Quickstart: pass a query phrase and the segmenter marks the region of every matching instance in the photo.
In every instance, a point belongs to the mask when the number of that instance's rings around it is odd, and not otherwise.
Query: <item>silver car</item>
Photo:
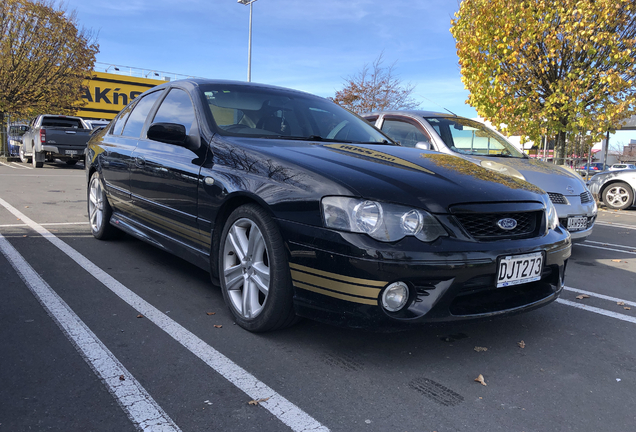
[[[363,114],[362,117],[380,129],[390,137],[405,146],[433,150],[462,157],[486,168],[525,180],[541,188],[547,192],[556,208],[561,225],[569,230],[573,241],[584,241],[592,232],[597,213],[597,205],[592,195],[579,175],[562,167],[531,158],[520,151],[502,135],[479,122],[470,119],[448,114],[424,111],[395,111]]]
[[[626,169],[600,173],[591,178],[588,184],[590,190],[596,199],[602,202],[609,208],[619,210],[625,209],[636,204],[635,198],[636,194],[636,169]]]

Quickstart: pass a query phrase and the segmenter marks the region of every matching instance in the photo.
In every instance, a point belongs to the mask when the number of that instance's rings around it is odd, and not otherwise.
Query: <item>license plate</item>
[[[528,254],[507,256],[502,258],[499,263],[497,283],[497,287],[503,287],[521,284],[530,282],[540,280],[542,271],[543,255],[541,252]]]
[[[76,150],[65,150],[65,154],[72,155],[77,155],[78,153],[78,151]]]
[[[568,231],[576,231],[584,229],[588,228],[587,227],[587,217],[583,216],[584,217],[569,217],[568,220],[567,227]]]

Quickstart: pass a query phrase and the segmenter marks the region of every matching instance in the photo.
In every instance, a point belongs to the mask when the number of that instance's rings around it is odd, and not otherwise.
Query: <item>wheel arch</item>
[[[215,284],[219,284],[218,259],[218,253],[220,245],[222,232],[226,222],[232,212],[243,205],[254,204],[263,209],[275,220],[275,216],[266,202],[253,195],[243,194],[236,194],[227,199],[220,207],[213,222],[213,231],[211,240],[210,257],[210,272],[212,279]]]

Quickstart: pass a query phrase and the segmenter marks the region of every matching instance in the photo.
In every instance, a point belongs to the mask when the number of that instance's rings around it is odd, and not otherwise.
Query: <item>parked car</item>
[[[404,146],[431,149],[441,153],[459,156],[488,169],[517,178],[526,180],[547,192],[556,208],[560,222],[571,234],[573,242],[581,242],[591,235],[597,214],[597,206],[581,177],[565,168],[528,157],[505,139],[502,135],[479,122],[455,115],[423,111],[397,111],[363,114],[364,118]]]
[[[19,153],[20,158],[23,163],[32,162],[34,168],[41,168],[44,162],[59,159],[70,165],[75,165],[79,160],[84,160],[87,143],[90,137],[91,130],[80,117],[47,114],[37,116],[32,120],[28,131],[23,135]]]
[[[607,165],[603,163],[597,162],[599,163],[592,163],[586,164],[579,166],[576,170],[583,178],[587,178],[595,175],[607,169]]]
[[[89,221],[93,235],[100,240],[115,236],[120,230],[207,269],[220,286],[225,300],[237,324],[250,331],[261,332],[292,325],[299,315],[339,325],[388,329],[421,323],[486,318],[534,309],[555,300],[563,288],[565,263],[571,252],[570,235],[559,224],[553,204],[545,192],[527,182],[487,170],[458,157],[402,147],[357,116],[327,100],[298,91],[256,84],[206,80],[185,80],[166,83],[145,92],[121,111],[109,126],[95,134],[89,142],[86,165]]]
[[[85,124],[91,129],[96,129],[100,127],[104,127],[108,125],[110,121],[103,119],[98,120],[88,119],[83,119]]]
[[[26,124],[16,123],[9,125],[7,137],[8,145],[8,157],[19,157],[19,149],[22,142],[22,136],[27,132],[29,128]]]
[[[609,167],[609,171],[614,171],[628,169],[636,169],[636,165],[632,164],[622,163],[618,163],[620,164],[613,164],[613,165]]]
[[[588,184],[590,190],[596,199],[600,201],[610,209],[621,210],[628,208],[636,204],[635,198],[636,194],[636,169],[624,169],[622,170],[608,171],[592,177]]]

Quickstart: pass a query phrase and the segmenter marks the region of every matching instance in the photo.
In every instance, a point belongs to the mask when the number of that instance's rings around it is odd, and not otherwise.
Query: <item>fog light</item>
[[[396,312],[403,308],[406,304],[408,300],[409,296],[409,289],[407,285],[403,282],[394,282],[387,287],[384,291],[382,295],[382,305],[384,309],[390,312]]]

